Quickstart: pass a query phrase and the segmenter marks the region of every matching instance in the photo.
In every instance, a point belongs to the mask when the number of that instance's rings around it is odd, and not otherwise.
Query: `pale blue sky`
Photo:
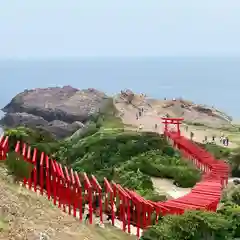
[[[0,5],[0,58],[47,58],[93,56],[129,56],[204,55],[240,55],[240,0],[83,0],[1,0]]]

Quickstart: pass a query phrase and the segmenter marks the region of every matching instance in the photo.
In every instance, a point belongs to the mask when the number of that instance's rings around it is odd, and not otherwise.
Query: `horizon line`
[[[211,59],[216,58],[225,59],[229,58],[233,59],[240,58],[240,55],[165,55],[153,56],[149,55],[143,56],[145,55],[133,56],[122,56],[118,55],[114,56],[106,56],[102,55],[95,56],[91,55],[89,55],[84,56],[62,56],[56,57],[58,56],[44,57],[0,57],[0,61],[47,61],[52,60],[50,61],[57,60],[80,60],[85,59],[83,60],[90,59],[158,59],[163,58],[167,59],[167,58],[171,59],[176,58],[174,59],[181,58],[190,58],[201,59],[205,58]]]

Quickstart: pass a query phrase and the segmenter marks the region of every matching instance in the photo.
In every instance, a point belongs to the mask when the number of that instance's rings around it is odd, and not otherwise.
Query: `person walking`
[[[225,144],[223,142],[224,138],[224,134],[222,133],[221,132],[220,139],[220,143],[221,143]]]
[[[194,134],[193,132],[190,132],[190,136],[191,142],[193,140]]]
[[[107,215],[107,219],[105,220],[110,221],[112,218],[112,207],[109,203],[108,205]],[[115,215],[116,215],[117,209],[115,204],[113,202],[113,210]]]
[[[223,137],[222,142],[225,147],[226,144],[226,137]]]
[[[85,210],[87,211],[84,221],[86,223],[89,221],[90,217],[90,213],[88,204],[90,203],[86,203],[85,206]]]
[[[225,139],[225,146],[228,146],[229,144],[229,138],[227,136]]]

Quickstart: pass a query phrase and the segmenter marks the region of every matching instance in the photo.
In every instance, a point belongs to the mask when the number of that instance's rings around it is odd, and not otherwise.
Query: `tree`
[[[6,129],[5,130],[5,135],[9,136],[9,144],[10,150],[14,150],[16,142],[19,141],[25,141],[29,138],[29,134],[27,130],[27,128],[23,127],[16,127],[18,128]]]

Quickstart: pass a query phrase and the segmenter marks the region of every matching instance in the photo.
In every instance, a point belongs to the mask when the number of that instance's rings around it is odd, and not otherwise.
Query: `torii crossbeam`
[[[162,123],[164,124],[164,132],[168,132],[169,130],[169,126],[171,125],[175,125],[177,129],[176,130],[176,131],[180,137],[180,125],[184,119],[182,118],[172,118],[162,117],[164,118],[160,118],[162,119]]]

